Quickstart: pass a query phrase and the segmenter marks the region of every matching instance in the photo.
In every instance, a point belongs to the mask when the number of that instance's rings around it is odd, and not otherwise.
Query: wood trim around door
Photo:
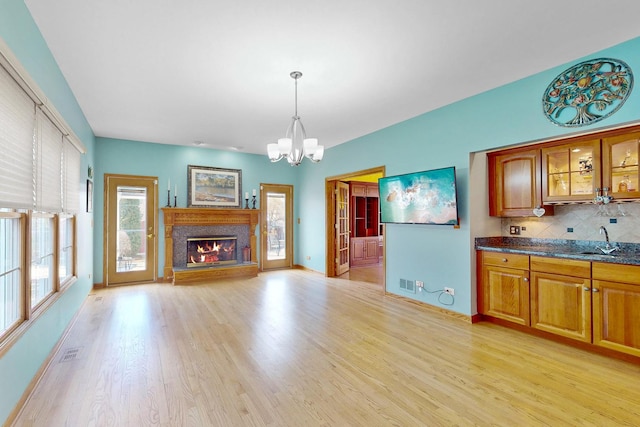
[[[260,271],[278,269],[293,268],[294,255],[293,246],[293,220],[294,214],[293,205],[294,189],[293,185],[283,184],[276,184],[260,183],[260,208],[261,213],[260,226]],[[269,245],[270,230],[268,230],[269,218],[270,213],[267,208],[267,193],[277,193],[284,194],[286,202],[285,207],[284,248],[284,258],[280,258],[271,260],[267,260]]]
[[[103,248],[103,286],[126,284],[158,282],[158,238],[157,234],[158,222],[158,177],[114,174],[104,174]],[[120,261],[110,260],[110,248],[115,251],[115,237],[118,230],[110,230],[109,221],[113,220],[109,211],[113,201],[109,200],[111,192],[116,190],[117,186],[125,184],[129,186],[138,187],[146,187],[148,191],[146,201],[146,216],[147,220],[143,234],[147,253],[145,269],[137,271],[113,273],[116,269],[113,264]]]
[[[326,251],[325,255],[326,263],[325,269],[327,277],[336,277],[337,270],[335,261],[336,255],[336,237],[337,239],[336,230],[335,214],[336,204],[336,190],[338,181],[352,180],[361,176],[379,173],[386,177],[386,166],[379,166],[373,168],[329,177],[325,178],[325,182],[326,230]],[[386,256],[383,255],[383,275],[386,270]],[[386,254],[386,239],[383,239],[383,254]]]

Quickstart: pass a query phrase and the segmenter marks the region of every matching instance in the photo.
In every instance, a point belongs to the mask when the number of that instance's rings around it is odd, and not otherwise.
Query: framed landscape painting
[[[189,165],[188,168],[188,207],[213,207],[240,208],[242,204],[241,195],[241,190],[242,175],[241,170]]]

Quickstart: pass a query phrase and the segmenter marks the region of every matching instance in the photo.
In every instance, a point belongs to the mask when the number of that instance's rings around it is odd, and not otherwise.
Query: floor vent
[[[102,296],[99,296],[95,298],[95,302],[101,302],[103,298]]]
[[[59,363],[65,362],[72,361],[77,359],[81,349],[79,346],[78,348],[74,348],[66,349],[63,353],[60,359]]]
[[[410,280],[402,279],[400,279],[400,289],[408,292],[415,293],[415,282]]]

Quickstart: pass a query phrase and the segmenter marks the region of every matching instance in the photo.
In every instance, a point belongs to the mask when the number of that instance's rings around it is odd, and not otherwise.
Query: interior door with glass
[[[261,262],[262,270],[266,270],[282,268],[293,268],[293,187],[289,185],[261,184],[261,225],[262,229],[261,236]]]
[[[349,270],[350,256],[349,252],[350,248],[350,236],[349,199],[349,184],[344,182],[337,182],[336,189],[336,211],[335,215],[336,221],[336,275],[343,274]]]
[[[105,237],[104,264],[104,280],[106,286],[131,283],[152,282],[157,279],[157,239],[156,235],[157,209],[157,178],[151,177],[116,175],[105,175],[105,216],[104,233]]]

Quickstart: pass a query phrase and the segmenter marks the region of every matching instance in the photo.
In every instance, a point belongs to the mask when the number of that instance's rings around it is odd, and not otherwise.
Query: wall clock
[[[547,118],[555,124],[566,127],[575,127],[588,125],[604,119],[616,112],[624,103],[631,92],[633,85],[633,75],[628,65],[623,61],[607,58],[600,58],[579,63],[571,67],[560,74],[550,83],[543,95],[543,111]]]

